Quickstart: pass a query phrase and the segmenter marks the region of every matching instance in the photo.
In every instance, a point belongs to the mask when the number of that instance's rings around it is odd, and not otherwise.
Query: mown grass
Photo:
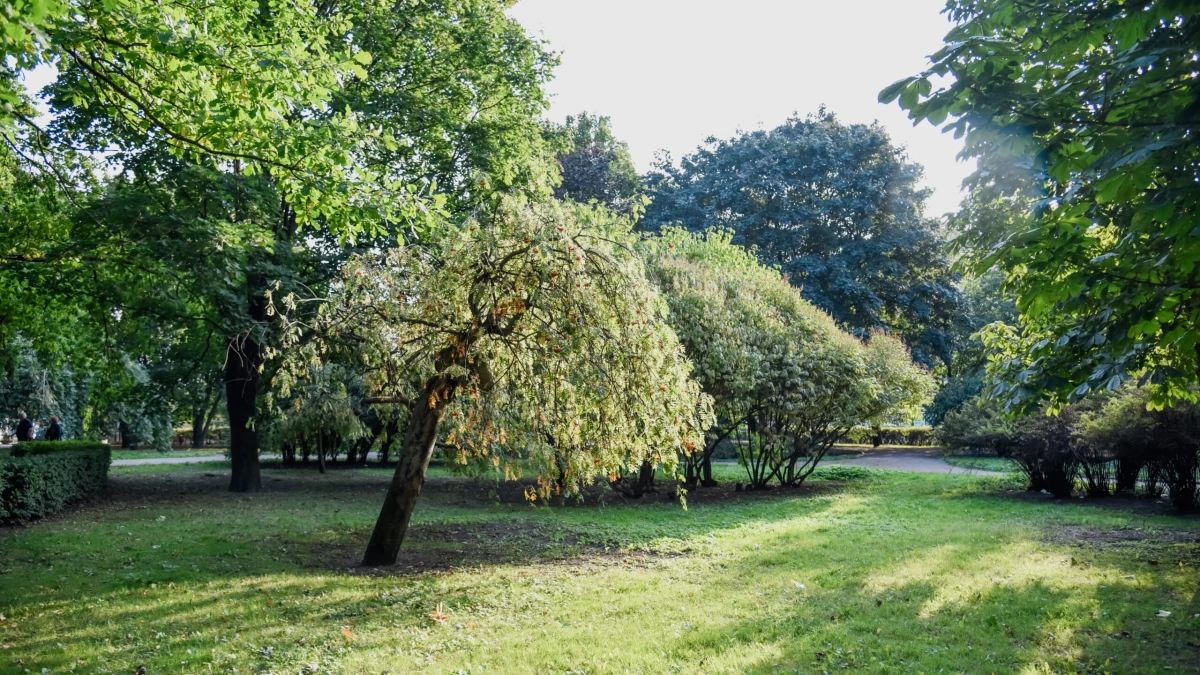
[[[1018,465],[1009,458],[989,457],[957,456],[947,456],[943,458],[949,464],[962,468],[1000,472],[1015,472],[1019,471]]]
[[[1199,669],[1198,521],[1058,502],[1001,491],[1003,479],[834,469],[802,490],[689,495],[686,512],[675,499],[635,505],[612,496],[583,506],[533,507],[519,500],[519,488],[437,474],[426,487],[400,567],[388,571],[352,568],[373,523],[389,473],[383,470],[263,471],[268,492],[247,497],[225,493],[228,469],[190,465],[115,471],[109,496],[67,515],[26,528],[0,531],[0,672],[161,673],[813,673],[850,671],[872,673],[1180,673]],[[737,466],[722,466],[721,477],[735,478]]]
[[[146,459],[179,458],[222,455],[226,453],[229,449],[221,447],[208,447],[201,449],[183,449],[160,452],[153,449],[134,450],[114,448],[111,452],[113,459]]]

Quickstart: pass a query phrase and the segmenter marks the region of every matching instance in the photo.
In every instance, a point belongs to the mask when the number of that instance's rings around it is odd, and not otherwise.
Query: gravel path
[[[963,468],[952,465],[940,458],[940,449],[875,449],[865,448],[861,456],[848,459],[833,458],[825,460],[826,463],[845,466],[856,466],[926,473],[938,473],[986,476],[1004,476],[1002,472]]]
[[[162,457],[155,457],[132,459],[118,459],[112,460],[111,465],[116,466],[150,465],[155,464],[182,464],[217,461],[226,461],[225,455],[204,455],[206,456],[182,457],[176,457],[172,458]]]
[[[998,472],[958,467],[952,465],[941,459],[936,450],[890,449],[864,449],[862,456],[847,459],[835,458],[826,459],[825,463],[832,465],[866,467],[925,473],[961,474],[983,476],[1001,476],[1006,474]],[[226,461],[225,455],[207,455],[191,457],[163,458],[154,457],[135,459],[120,459],[111,461],[113,466],[150,465],[155,464],[181,464],[218,461]],[[263,456],[263,460],[278,459],[272,456]]]

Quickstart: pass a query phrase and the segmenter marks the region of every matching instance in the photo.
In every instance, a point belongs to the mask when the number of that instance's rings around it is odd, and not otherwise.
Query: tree
[[[707,432],[703,450],[681,455],[685,482],[713,484],[709,461],[716,446],[732,436],[745,434],[742,457],[754,487],[765,487],[772,479],[789,486],[802,484],[832,447],[857,425],[908,422],[918,416],[934,385],[928,371],[912,362],[909,352],[898,339],[876,331],[866,343],[838,328],[830,316],[802,298],[801,293],[775,270],[761,264],[751,252],[730,242],[733,234],[726,229],[697,234],[678,228],[667,228],[642,243],[654,281],[660,286],[670,311],[668,318],[692,362],[694,377],[714,400],[715,424]]]
[[[578,116],[568,116],[562,126],[550,125],[550,135],[558,138],[565,147],[555,155],[561,175],[561,183],[555,190],[555,197],[585,203],[595,201],[618,213],[632,213],[641,210],[643,193],[641,182],[626,143],[617,140],[610,130],[610,118],[581,112]]]
[[[961,283],[962,309],[955,318],[951,332],[953,351],[951,360],[941,372],[944,376],[940,386],[924,413],[925,422],[933,426],[940,426],[947,415],[984,391],[987,355],[979,333],[987,326],[995,322],[1012,323],[1017,320],[1017,312],[1012,296],[1004,289],[1005,275],[998,270],[990,270],[981,275],[966,277]]]
[[[809,342],[824,338],[818,332],[836,330],[821,311],[812,306],[775,270],[763,265],[752,253],[733,243],[731,230],[713,230],[694,234],[680,228],[666,227],[656,236],[641,242],[650,272],[670,308],[668,320],[692,361],[694,377],[713,399],[717,423],[707,432],[703,450],[681,455],[685,484],[715,485],[711,469],[712,452],[752,418],[762,413],[774,381],[786,376],[773,357],[786,349],[790,340]]]
[[[1026,217],[977,219],[959,238],[957,247],[977,269],[1002,268],[1021,312],[1020,348],[997,369],[1002,378],[994,392],[1014,407],[1033,409],[1046,399],[1055,407],[1132,379],[1155,385],[1154,405],[1197,398],[1193,386],[1200,377],[1200,240],[1194,235],[1200,200],[1197,167],[1200,151],[1193,142],[1199,91],[1194,80],[1199,9],[1193,2],[1155,0],[1135,5],[1114,0],[1082,1],[950,0],[946,13],[957,23],[925,73],[899,81],[880,92],[881,102],[898,101],[914,121],[926,120],[966,137],[966,154],[979,159],[979,170],[969,179],[975,203],[1009,202]],[[936,91],[931,78],[950,75]]]
[[[363,560],[364,565],[393,565],[400,550],[435,445],[442,436],[453,462],[490,461],[499,476],[537,475],[540,487],[529,496],[572,495],[592,480],[650,462],[673,472],[679,450],[697,450],[711,421],[711,403],[689,376],[690,368],[681,346],[665,320],[666,306],[646,278],[627,221],[611,218],[603,209],[511,200],[495,212],[457,226],[447,223],[439,246],[410,245],[354,259],[313,325],[289,323],[294,348],[308,335],[319,335],[304,349],[293,349],[296,367],[280,373],[283,394],[298,383],[323,351],[339,345],[352,353],[379,394],[374,401],[409,405],[400,459]],[[301,303],[292,295],[280,297],[279,310],[290,313]]]
[[[86,298],[85,309],[93,318],[117,311],[127,321],[153,320],[172,345],[198,347],[174,357],[186,376],[199,354],[225,365],[221,380],[231,437],[231,490],[260,490],[257,459],[263,386],[274,366],[265,355],[280,342],[273,319],[266,314],[265,293],[275,281],[286,291],[324,292],[355,247],[394,246],[405,237],[437,237],[426,225],[440,209],[463,214],[501,189],[548,192],[547,159],[536,114],[545,106],[541,88],[555,59],[505,15],[503,2],[419,2],[398,12],[393,4],[358,2],[340,6],[332,16],[303,14],[303,6],[282,8],[326,32],[305,46],[312,54],[271,59],[276,42],[258,53],[263,59],[243,66],[271,72],[249,72],[232,91],[213,64],[208,39],[177,44],[174,31],[188,32],[184,24],[156,33],[142,25],[153,17],[102,16],[114,38],[136,29],[146,31],[146,41],[96,47],[120,52],[95,58],[117,62],[150,91],[154,76],[184,70],[182,81],[162,84],[169,96],[184,96],[187,82],[206,98],[158,111],[154,121],[142,120],[137,96],[127,99],[104,88],[104,79],[71,57],[50,92],[56,120],[47,130],[29,126],[12,140],[35,172],[57,180],[73,205],[52,236],[31,238],[8,259],[17,277],[34,283],[22,289],[24,297]],[[72,146],[103,154],[108,161],[102,186],[80,186],[39,152]],[[214,16],[217,35],[241,25],[243,33],[220,44],[221,49],[238,47],[265,30],[291,26],[258,14],[232,1]],[[275,155],[209,146],[235,142],[248,144],[270,137],[301,161],[294,172]],[[205,127],[216,108],[254,129],[231,128],[220,119]],[[325,39],[333,34],[346,53],[322,58]],[[184,127],[208,134],[200,146],[178,137]],[[256,106],[292,105],[282,117]],[[242,101],[263,86],[263,101]],[[201,395],[180,391],[178,397],[197,402]],[[310,163],[337,160],[337,168]]]
[[[816,115],[791,119],[771,131],[746,132],[726,141],[712,138],[676,167],[666,158],[645,178],[653,197],[642,224],[649,231],[677,223],[694,232],[721,226],[734,231],[733,242],[751,248],[765,264],[779,267],[813,304],[830,313],[840,324],[862,336],[882,327],[906,339],[918,360],[929,365],[950,360],[949,329],[959,301],[942,247],[943,238],[937,223],[922,216],[927,192],[917,187],[922,168],[908,161],[879,125],[845,125],[823,109]]]

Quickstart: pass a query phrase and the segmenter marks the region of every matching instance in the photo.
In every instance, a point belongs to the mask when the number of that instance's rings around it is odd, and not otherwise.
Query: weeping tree
[[[279,375],[291,387],[324,349],[350,350],[376,390],[371,400],[408,406],[400,459],[362,562],[365,566],[395,563],[436,445],[441,441],[451,462],[490,462],[498,476],[538,478],[526,494],[532,499],[576,495],[588,483],[649,462],[674,473],[678,451],[696,451],[712,421],[711,401],[690,376],[691,366],[666,319],[667,307],[646,277],[629,221],[614,218],[602,209],[506,199],[494,210],[459,225],[446,223],[438,246],[412,245],[359,256],[346,265],[343,280],[323,302],[316,322],[288,324],[293,366]],[[293,312],[301,300],[287,295],[272,311]]]
[[[279,441],[286,446],[311,448],[315,446],[319,470],[323,473],[326,467],[326,456],[340,444],[354,441],[368,434],[368,430],[361,421],[346,385],[336,367],[326,364],[311,365],[301,387],[296,391],[286,388],[285,393],[294,394],[288,405],[284,406],[275,430],[279,437]],[[285,458],[295,454],[284,452]]]

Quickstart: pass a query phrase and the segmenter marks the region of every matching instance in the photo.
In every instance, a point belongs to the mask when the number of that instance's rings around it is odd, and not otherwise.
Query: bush
[[[1149,410],[1150,395],[1146,390],[1127,387],[1108,400],[1100,410],[1085,416],[1079,434],[1091,446],[1106,453],[1116,461],[1116,492],[1134,491],[1140,475],[1148,495],[1159,496],[1164,484],[1176,509],[1182,511],[1194,510],[1197,505],[1197,475],[1200,470],[1200,405],[1180,401],[1175,407],[1159,410]]]
[[[1020,420],[1013,444],[1006,454],[1014,460],[1029,479],[1029,490],[1046,490],[1057,498],[1067,498],[1071,496],[1080,467],[1080,462],[1074,447],[1074,430],[1080,413],[1072,406],[1067,406],[1058,415],[1036,414]]]
[[[27,442],[15,444],[7,456],[0,455],[0,523],[18,523],[52,514],[71,502],[91,494],[106,486],[111,453],[108,445],[93,442],[74,441],[70,442]]]
[[[1005,455],[1016,440],[1017,422],[1007,416],[995,402],[981,397],[976,397],[946,415],[943,423],[933,434],[934,439],[948,450],[1000,455]]]
[[[947,414],[942,426],[936,433],[936,438],[949,449],[994,453],[998,456],[1011,458],[1028,478],[1028,489],[1034,491],[1045,490],[1057,497],[1069,497],[1080,471],[1082,443],[1075,433],[1085,412],[1096,407],[1097,402],[1091,401],[1066,407],[1056,415],[1042,413],[1015,419],[1006,415],[996,402],[979,397],[963,405],[960,409]]]

